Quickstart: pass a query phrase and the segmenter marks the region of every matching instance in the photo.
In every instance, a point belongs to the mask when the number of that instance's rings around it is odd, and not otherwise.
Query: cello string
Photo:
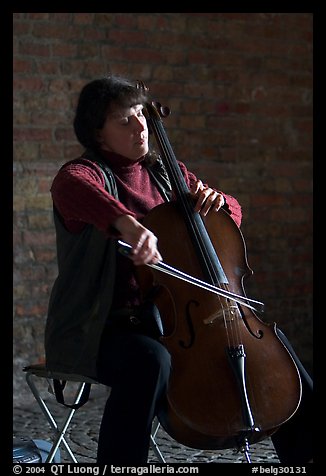
[[[237,304],[233,305],[230,305],[229,300],[230,299],[226,299],[228,311],[228,318],[229,316],[228,324],[228,334],[230,337],[229,348],[235,348],[239,346],[242,341],[241,336],[240,321],[239,317],[241,317]]]
[[[239,314],[238,309],[234,316],[234,306],[230,306],[230,301],[227,299],[221,299],[219,296],[219,304],[222,311],[223,319],[229,348],[231,346],[236,347],[240,341],[240,337],[237,317]],[[190,219],[193,214],[193,208],[187,199],[184,199],[185,195],[179,186],[183,179],[183,175],[178,181],[175,176],[181,174],[179,167],[173,167],[170,165],[169,169],[174,176],[174,181],[178,189],[180,198],[189,221],[194,222]],[[158,135],[161,147],[165,151],[165,155],[168,161],[169,156],[171,160],[175,157],[172,150],[166,150],[171,148],[169,143],[165,146],[166,143],[162,137],[164,131],[161,123],[159,123],[160,128],[157,128]],[[203,261],[210,264],[209,269],[214,270],[214,263],[209,255],[205,252],[206,248],[201,245],[200,251]],[[227,286],[220,282],[217,271],[214,273],[210,272],[211,280],[221,288],[221,285],[226,290]],[[193,231],[196,238],[196,243],[200,242],[199,238],[201,235],[195,226],[193,226]],[[178,173],[174,173],[176,169]]]
[[[166,136],[161,119],[157,113],[159,119],[155,120],[151,117],[151,124],[160,148],[167,163],[169,173],[169,177],[186,214],[189,226],[191,226],[202,261],[206,264],[205,268],[209,273],[209,278],[213,284],[217,284],[220,289],[222,285],[226,291],[226,285],[220,281],[219,274],[216,269],[215,264],[202,241],[202,236],[199,232],[197,222],[193,219],[194,213],[188,198],[189,190],[185,183],[184,178],[179,167],[171,146]],[[240,315],[239,310],[234,314],[234,306],[230,306],[230,299],[222,299],[218,296],[219,301],[222,312],[229,348],[231,345],[235,347],[241,342],[240,335],[239,319],[236,317]],[[217,261],[217,256],[215,250],[214,251]]]
[[[199,253],[202,264],[202,271],[206,270],[207,274],[206,278],[213,284],[219,284],[222,282],[227,282],[227,278],[221,265],[217,266],[218,259],[200,215],[198,213],[194,214],[193,207],[193,202],[189,200],[190,192],[179,167],[171,146],[168,139],[164,140],[164,130],[161,120],[158,124],[154,124],[155,130],[160,147],[167,162],[167,166],[171,181],[176,190],[179,201],[183,207],[187,224],[190,229],[190,234],[195,240],[195,245]],[[204,241],[204,233],[205,234],[206,244]],[[207,249],[209,244],[210,251]],[[221,276],[222,281],[218,277]]]

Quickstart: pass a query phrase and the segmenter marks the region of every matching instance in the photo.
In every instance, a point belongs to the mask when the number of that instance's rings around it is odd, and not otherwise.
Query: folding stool
[[[46,460],[46,463],[51,463],[60,445],[63,444],[72,462],[78,463],[65,437],[66,432],[73,417],[75,412],[87,401],[89,392],[91,385],[100,383],[88,377],[75,374],[68,374],[57,372],[47,370],[44,364],[35,364],[23,368],[23,371],[26,372],[26,380],[28,385],[55,435],[53,439],[52,447]],[[58,403],[64,404],[67,408],[60,426],[57,423],[44,399],[42,397],[35,383],[35,378],[43,378],[47,380],[49,392],[55,395]],[[57,393],[58,387],[64,388],[65,384],[69,382],[75,382],[79,383],[77,390],[73,399],[73,403],[68,405],[59,399]],[[153,424],[150,440],[151,446],[155,455],[161,463],[166,463],[165,459],[155,439],[157,433],[160,425],[156,417]]]

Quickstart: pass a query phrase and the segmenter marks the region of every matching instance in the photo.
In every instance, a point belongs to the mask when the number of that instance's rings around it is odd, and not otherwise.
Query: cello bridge
[[[212,314],[208,317],[203,320],[204,324],[212,324],[217,318],[226,322],[230,322],[234,320],[238,311],[238,307],[235,305],[231,305],[226,307],[222,307],[219,311]]]

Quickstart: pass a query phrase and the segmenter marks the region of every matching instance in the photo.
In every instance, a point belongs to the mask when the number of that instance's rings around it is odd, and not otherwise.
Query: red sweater
[[[105,190],[105,183],[102,171],[96,164],[84,158],[75,159],[63,165],[54,179],[51,189],[54,204],[63,219],[67,230],[73,233],[79,233],[87,224],[91,224],[108,236],[116,236],[115,230],[111,226],[118,216],[125,214],[129,214],[140,220],[154,207],[165,201],[156,186],[151,180],[148,170],[143,164],[142,160],[135,162],[112,153],[106,153],[105,158],[115,176],[119,197],[119,202]],[[134,277],[132,261],[119,254],[117,266],[116,287],[113,308],[123,307],[137,304],[139,300],[138,286]],[[240,206],[236,199],[223,193],[226,203],[225,207],[239,227],[242,215]],[[188,171],[185,165],[179,162],[182,172],[189,187],[197,179],[195,175]]]

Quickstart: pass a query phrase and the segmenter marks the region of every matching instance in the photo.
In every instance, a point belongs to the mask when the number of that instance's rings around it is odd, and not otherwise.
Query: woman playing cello
[[[127,79],[115,76],[110,76],[89,82],[80,93],[74,124],[76,136],[85,149],[82,156],[63,165],[54,179],[51,190],[57,239],[58,276],[54,284],[50,300],[45,339],[47,369],[88,375],[111,388],[99,432],[97,463],[139,465],[147,462],[152,419],[165,407],[171,372],[171,355],[161,341],[162,325],[159,310],[151,299],[144,300],[136,276],[138,266],[159,263],[162,259],[158,237],[142,223],[145,216],[155,207],[175,198],[164,164],[148,150],[148,127],[144,109],[148,99],[145,92]],[[296,361],[302,384],[302,395],[299,407],[291,418],[271,435],[281,463],[303,464],[312,459],[310,414],[311,408],[311,380],[301,365],[281,331],[276,332]],[[205,217],[223,210],[230,216],[237,227],[241,225],[241,208],[236,199],[201,182],[181,161],[177,164],[193,198],[195,212]],[[130,245],[133,253],[126,257],[118,251],[118,239]],[[130,442],[126,451],[125,440]]]

